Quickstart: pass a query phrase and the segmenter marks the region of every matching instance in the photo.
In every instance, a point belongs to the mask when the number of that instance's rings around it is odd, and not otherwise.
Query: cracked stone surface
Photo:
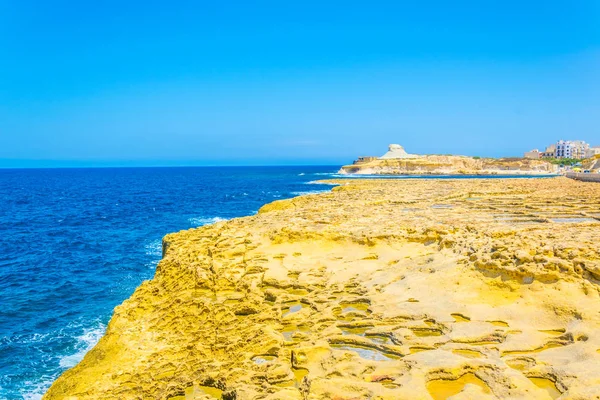
[[[152,280],[144,282],[129,299],[116,308],[105,335],[77,366],[61,375],[43,399],[368,399],[600,399],[600,185],[559,178],[544,179],[442,180],[343,180],[331,193],[298,197],[268,204],[256,215],[168,235],[164,238],[164,256]]]

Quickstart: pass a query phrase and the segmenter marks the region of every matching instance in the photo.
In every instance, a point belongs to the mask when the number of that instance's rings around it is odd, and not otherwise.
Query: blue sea
[[[130,296],[142,280],[151,279],[161,255],[161,238],[167,233],[200,226],[222,220],[255,214],[262,205],[275,200],[330,190],[331,186],[319,184],[314,181],[337,176],[338,167],[232,167],[62,169],[0,169],[0,399],[39,399],[58,375],[78,362],[103,334],[114,307]]]
[[[227,219],[255,214],[264,203],[304,194],[329,190],[331,186],[314,184],[315,180],[333,176],[339,167],[192,167],[186,168],[136,168],[0,170],[0,399],[39,399],[59,374],[77,363],[102,335],[115,307],[128,297],[143,280],[151,279],[161,255],[161,239],[165,234]]]

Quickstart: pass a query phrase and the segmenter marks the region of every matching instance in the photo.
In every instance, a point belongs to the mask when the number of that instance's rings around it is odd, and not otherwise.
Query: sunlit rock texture
[[[48,399],[365,399],[591,399],[600,397],[600,184],[579,182],[563,178],[536,179],[343,181],[330,193],[284,200],[265,205],[257,215],[169,235],[164,240],[165,254],[152,281],[144,282],[126,302],[116,308],[105,335],[77,366],[62,375],[43,398]]]
[[[468,175],[521,175],[525,174],[542,175],[554,174],[558,172],[558,166],[544,160],[536,160],[520,158],[484,158],[447,155],[430,155],[403,157],[394,158],[393,155],[388,157],[392,151],[390,146],[390,151],[384,157],[366,162],[360,162],[345,166],[340,169],[340,173],[347,174],[373,174],[396,175],[404,174],[413,175],[447,175],[451,174]]]

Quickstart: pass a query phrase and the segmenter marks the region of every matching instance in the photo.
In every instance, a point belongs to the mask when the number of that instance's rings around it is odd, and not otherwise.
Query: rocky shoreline
[[[304,196],[265,205],[258,214],[165,236],[163,257],[152,280],[144,282],[127,301],[117,307],[104,336],[77,366],[61,375],[43,399],[422,399],[504,399],[587,399],[600,397],[600,250],[597,245],[600,232],[600,185],[561,178],[548,179],[440,180],[372,180],[340,181],[331,193]]]
[[[554,175],[558,173],[558,167],[545,160],[536,160],[516,158],[505,158],[501,159],[460,156],[426,155],[407,158],[388,159],[384,158],[376,158],[363,162],[359,161],[351,165],[343,166],[338,173],[345,174],[370,175],[479,175]]]

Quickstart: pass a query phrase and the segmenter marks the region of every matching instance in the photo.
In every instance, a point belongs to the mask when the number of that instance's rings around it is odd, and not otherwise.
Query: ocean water
[[[110,318],[114,307],[130,296],[142,280],[151,279],[161,255],[161,239],[165,234],[226,219],[254,214],[262,205],[274,200],[329,190],[331,186],[314,184],[314,180],[335,176],[336,167],[217,167],[211,168],[149,168],[0,170],[0,399],[38,399],[60,373],[76,364],[101,337]]]

